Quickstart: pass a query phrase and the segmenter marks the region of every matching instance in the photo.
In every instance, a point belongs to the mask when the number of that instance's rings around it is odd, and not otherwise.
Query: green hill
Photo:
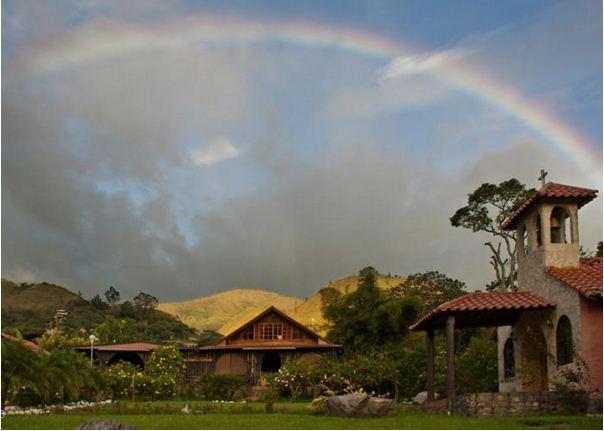
[[[17,284],[10,280],[2,279],[1,289],[2,305],[2,328],[18,328],[26,339],[31,339],[40,336],[54,319],[56,310],[61,309],[68,313],[62,324],[66,332],[79,333],[80,329],[90,330],[97,324],[108,322],[118,326],[120,321],[128,320],[132,322],[129,330],[132,337],[152,341],[160,341],[170,339],[186,339],[194,335],[195,331],[167,313],[157,310],[142,311],[128,303],[121,304],[111,307],[105,304],[95,305],[63,287],[48,283]]]
[[[300,299],[258,289],[235,289],[188,301],[168,303],[160,303],[157,308],[178,317],[182,322],[199,330],[211,330],[216,331],[220,329],[231,319],[241,320],[242,316],[250,314],[250,310],[259,312],[272,305],[283,310],[290,309],[302,303]]]

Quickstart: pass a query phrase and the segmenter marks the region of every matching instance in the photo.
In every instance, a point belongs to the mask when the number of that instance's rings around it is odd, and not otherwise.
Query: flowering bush
[[[129,362],[120,361],[107,368],[104,374],[107,386],[109,387],[113,399],[132,396],[132,390],[138,393],[136,386],[138,384],[142,387],[139,389],[146,389],[142,384],[144,379],[143,374],[138,368]]]
[[[207,373],[201,375],[192,387],[193,394],[207,400],[218,401],[229,401],[241,399],[245,393],[246,382],[243,376],[212,373]]]
[[[166,398],[178,395],[180,384],[185,367],[184,361],[181,354],[176,346],[164,346],[155,349],[148,364],[145,372],[151,381],[153,398],[160,399]]]
[[[288,362],[281,367],[278,372],[269,377],[269,386],[275,394],[280,394],[290,397],[292,401],[298,398],[307,388],[312,387],[320,382],[320,370],[318,365],[307,362],[293,360]]]

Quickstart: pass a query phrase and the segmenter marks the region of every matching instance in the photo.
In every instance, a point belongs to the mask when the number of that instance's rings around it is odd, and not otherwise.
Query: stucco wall
[[[581,326],[582,333],[581,336],[583,340],[591,340],[581,345],[581,353],[588,369],[589,378],[588,387],[591,390],[595,390],[602,393],[602,315],[602,301],[596,301],[581,297],[580,304],[582,321]]]

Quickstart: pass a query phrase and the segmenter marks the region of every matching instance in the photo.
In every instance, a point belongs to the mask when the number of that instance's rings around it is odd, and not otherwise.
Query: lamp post
[[[92,367],[93,363],[93,353],[94,341],[98,338],[93,334],[92,333],[89,337],[90,343],[90,364]]]

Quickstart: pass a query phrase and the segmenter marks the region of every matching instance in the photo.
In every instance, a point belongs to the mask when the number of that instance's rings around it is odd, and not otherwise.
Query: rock
[[[317,414],[324,413],[326,409],[325,406],[327,398],[328,397],[322,396],[320,396],[312,400],[311,405],[310,403],[309,408],[312,413]]]
[[[105,420],[91,419],[80,425],[77,429],[84,430],[138,430],[139,428],[133,425],[128,424],[124,424],[118,421],[114,420]]]
[[[412,398],[413,403],[418,404],[422,404],[427,401],[427,391],[422,391],[415,395],[417,396]],[[439,399],[439,394],[435,392],[434,397],[435,400]]]
[[[329,416],[350,417],[377,417],[386,416],[392,414],[394,410],[394,400],[374,397],[368,395],[350,394],[345,395],[326,397],[324,410]]]

